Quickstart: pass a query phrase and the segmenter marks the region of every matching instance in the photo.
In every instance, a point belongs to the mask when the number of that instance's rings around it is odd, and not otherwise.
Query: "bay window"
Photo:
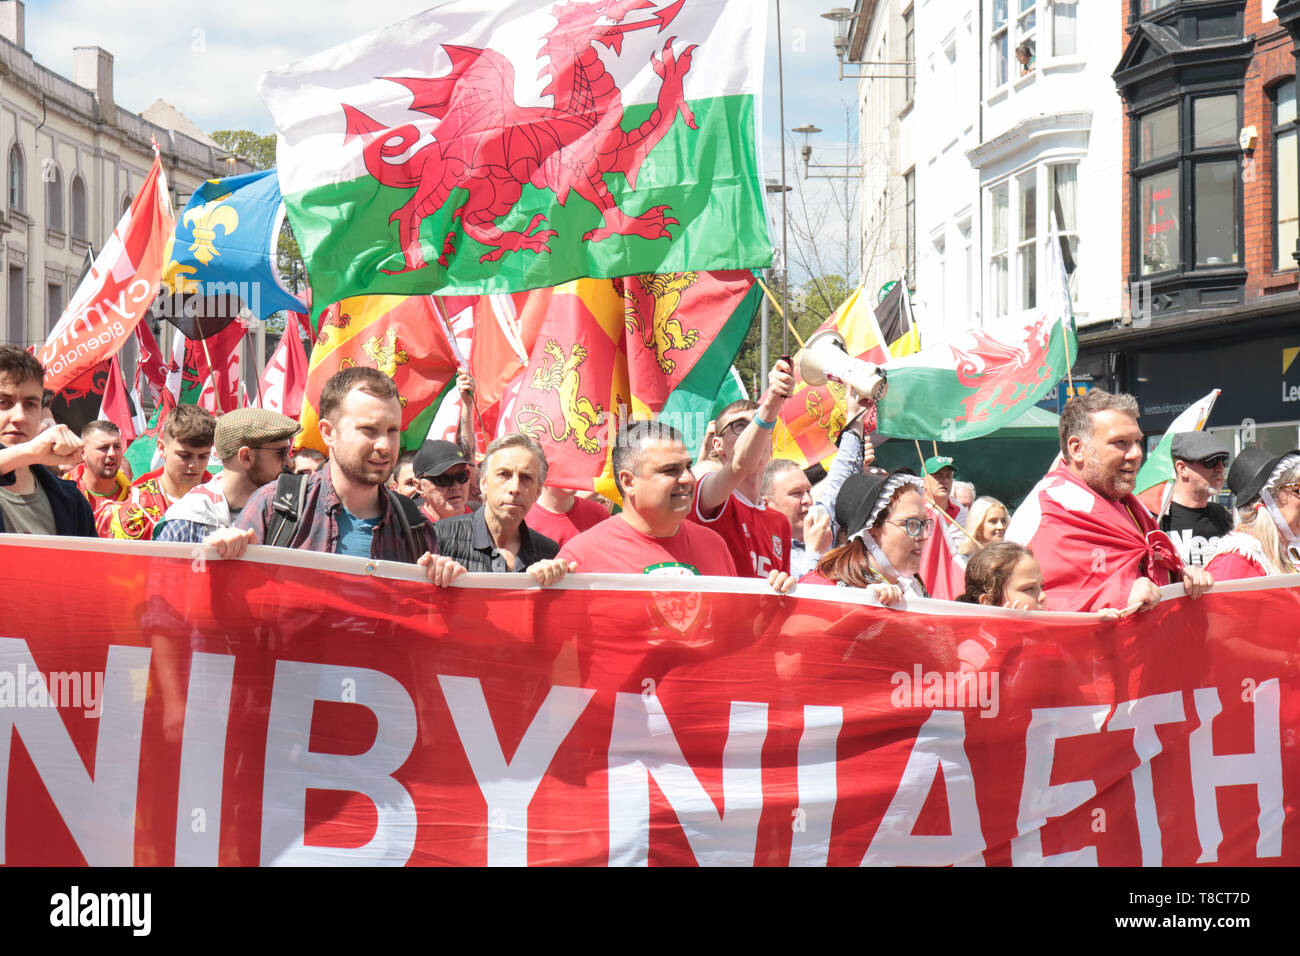
[[[1135,153],[1132,170],[1137,230],[1134,245],[1137,272],[1144,277],[1181,271],[1224,269],[1242,262],[1240,168],[1237,132],[1240,127],[1240,104],[1237,92],[1207,94],[1188,93],[1177,101],[1143,113],[1136,118]]]

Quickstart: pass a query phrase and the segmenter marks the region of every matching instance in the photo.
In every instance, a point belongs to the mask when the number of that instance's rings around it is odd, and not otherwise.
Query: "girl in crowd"
[[[1031,552],[1019,544],[999,540],[989,544],[974,554],[967,565],[965,579],[965,592],[956,599],[961,602],[1022,610],[1045,610],[1047,606],[1041,568]],[[980,501],[993,501],[987,498]]]
[[[964,538],[960,553],[968,556],[988,545],[1003,541],[1009,519],[1007,507],[994,498],[983,495],[972,504],[965,528],[970,537]]]
[[[908,468],[882,474],[854,474],[844,482],[835,501],[835,518],[848,537],[847,543],[828,552],[820,559],[816,569],[802,578],[801,583],[870,588],[884,605],[898,603],[905,592],[913,597],[928,597],[925,587],[917,576],[926,539],[934,532],[934,519],[926,515],[923,482]]]
[[[1300,454],[1295,451],[1279,456],[1271,456],[1261,448],[1247,448],[1237,458],[1229,472],[1227,484],[1237,497],[1237,528],[1220,539],[1214,558],[1207,564],[1206,570],[1216,581],[1293,573],[1300,569]]]

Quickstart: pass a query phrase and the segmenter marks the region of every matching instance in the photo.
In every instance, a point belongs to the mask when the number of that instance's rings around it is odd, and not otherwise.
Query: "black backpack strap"
[[[395,515],[407,543],[411,562],[416,564],[427,549],[417,536],[417,532],[422,532],[426,524],[426,520],[417,503],[408,497],[396,493],[384,486],[388,494],[389,506]]]
[[[266,545],[287,547],[292,540],[301,522],[302,504],[309,476],[305,474],[299,475],[284,472],[278,478],[273,502],[274,514],[267,532]]]

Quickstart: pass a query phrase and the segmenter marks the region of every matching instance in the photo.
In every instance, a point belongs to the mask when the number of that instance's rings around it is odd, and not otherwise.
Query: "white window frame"
[[[1081,156],[1068,155],[1045,158],[1032,165],[1021,167],[984,187],[987,220],[986,245],[988,252],[983,264],[988,281],[986,300],[987,316],[990,321],[1009,316],[1018,317],[1042,308],[1049,298],[1049,285],[1056,278],[1046,274],[1048,258],[1045,241],[1051,233],[1054,202],[1053,167],[1075,166],[1075,222],[1056,224],[1060,237],[1072,241],[1076,267],[1069,277],[1072,301],[1078,311],[1082,246],[1079,229],[1078,176]],[[1007,222],[1004,246],[995,247],[994,212],[994,194],[1003,188],[1007,191]],[[1025,186],[1031,176],[1035,198],[1034,235],[1021,237],[1022,199],[1026,191]],[[999,306],[995,267],[1000,260],[1006,262],[1006,308]],[[1034,272],[1034,302],[1026,302],[1024,269],[1031,260]]]

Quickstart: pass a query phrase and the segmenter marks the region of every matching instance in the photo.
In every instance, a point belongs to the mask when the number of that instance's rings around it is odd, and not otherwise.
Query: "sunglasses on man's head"
[[[449,472],[435,476],[423,476],[437,486],[445,488],[464,483],[469,482],[469,469],[465,469],[457,472]]]

